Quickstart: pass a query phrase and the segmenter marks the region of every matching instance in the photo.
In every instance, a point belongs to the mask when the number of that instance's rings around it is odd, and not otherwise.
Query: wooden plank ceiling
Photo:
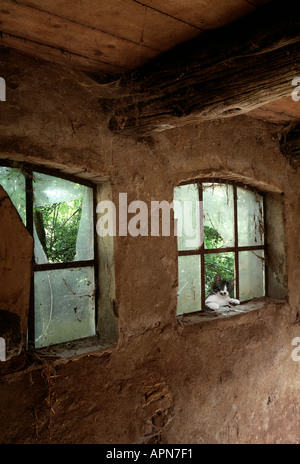
[[[98,75],[104,82],[130,70],[140,67],[159,55],[179,44],[197,36],[207,30],[219,28],[258,9],[270,0],[92,0],[0,0],[0,45],[15,49],[26,54],[77,68]],[[275,119],[300,117],[300,104],[291,109],[286,100],[252,116]]]
[[[71,65],[90,72],[116,74],[141,66],[161,53],[181,43],[198,35],[205,30],[218,28],[255,10],[259,5],[268,2],[264,0],[146,0],[142,2],[135,0],[25,0],[1,0],[1,18],[2,44],[36,56]]]

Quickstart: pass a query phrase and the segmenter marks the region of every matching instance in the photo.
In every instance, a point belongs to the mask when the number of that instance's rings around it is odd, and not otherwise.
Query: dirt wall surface
[[[0,238],[0,277],[1,281],[0,290],[0,336],[6,339],[6,360],[20,353],[22,348],[22,341],[25,345],[27,330],[28,313],[30,296],[30,285],[32,273],[32,262],[33,240],[23,224],[6,191],[0,186],[0,213],[1,217]]]
[[[118,346],[56,362],[46,359],[37,359],[25,369],[0,377],[0,443],[186,443],[295,443],[299,441],[299,395],[300,387],[299,364],[292,360],[292,339],[300,335],[300,296],[298,288],[299,256],[300,187],[298,170],[290,165],[279,150],[280,127],[245,117],[238,117],[159,133],[147,141],[122,138],[111,133],[108,128],[108,115],[103,113],[101,103],[103,90],[84,74],[1,50],[1,76],[7,80],[7,99],[0,106],[0,156],[77,172],[87,171],[89,177],[102,177],[111,181],[113,198],[117,206],[119,192],[127,192],[129,201],[172,200],[174,187],[181,181],[204,176],[238,179],[268,191],[284,193],[286,267],[287,271],[287,301],[270,300],[262,303],[258,309],[232,317],[188,324],[178,323],[175,316],[177,283],[176,237],[115,237],[115,279],[119,334]]]

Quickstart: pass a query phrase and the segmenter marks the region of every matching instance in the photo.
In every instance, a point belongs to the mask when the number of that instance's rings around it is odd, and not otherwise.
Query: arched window
[[[204,310],[206,297],[210,294],[215,276],[219,274],[222,279],[233,282],[232,297],[244,302],[257,297],[264,297],[266,293],[266,272],[265,219],[265,207],[264,194],[246,186],[231,182],[225,181],[205,179],[191,183],[185,183],[175,188],[174,195],[174,214],[177,221],[178,269],[178,296],[177,315]]]

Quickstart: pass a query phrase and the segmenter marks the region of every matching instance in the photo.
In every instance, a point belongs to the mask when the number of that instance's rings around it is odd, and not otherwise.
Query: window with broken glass
[[[177,315],[205,310],[205,300],[210,293],[214,277],[218,274],[225,280],[234,282],[233,291],[231,297],[245,302],[257,297],[264,297],[266,293],[265,263],[266,259],[265,232],[265,203],[263,194],[247,186],[212,179],[183,184],[174,189],[174,213],[175,219],[180,226],[177,239],[178,253],[178,286]]]
[[[95,188],[93,184],[87,181],[75,179],[68,176],[59,177],[53,172],[40,170],[36,167],[26,166],[17,167],[3,162],[0,168],[0,183],[9,195],[21,218],[34,239],[34,268],[28,326],[28,345],[37,348],[93,336],[96,332],[96,253],[94,229],[95,220],[94,215]]]

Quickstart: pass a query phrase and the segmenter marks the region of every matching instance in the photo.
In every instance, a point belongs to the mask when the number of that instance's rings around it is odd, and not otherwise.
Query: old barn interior
[[[299,241],[300,209],[300,63],[299,2],[287,0],[56,0],[0,0],[0,217],[0,444],[256,444],[299,443],[300,343]],[[207,307],[206,299],[215,281],[215,298],[223,278],[234,299]],[[176,210],[186,204],[192,208]],[[180,237],[178,226],[185,230]]]

